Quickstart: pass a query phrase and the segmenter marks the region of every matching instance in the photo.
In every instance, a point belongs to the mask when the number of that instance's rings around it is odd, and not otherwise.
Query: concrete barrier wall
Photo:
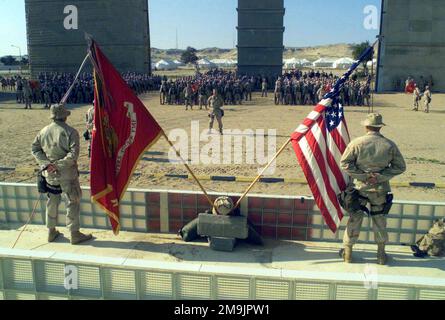
[[[355,299],[364,300],[445,300],[445,283],[443,279],[421,277],[408,275],[379,275],[379,284],[377,288],[367,288],[363,285],[367,280],[364,273],[340,273],[274,269],[263,270],[252,268],[240,268],[194,264],[135,260],[123,258],[111,258],[51,252],[4,249],[0,247],[0,299],[10,300],[113,299],[136,299],[213,300],[247,299],[252,300],[351,300]],[[77,288],[66,289],[64,283],[67,267],[77,271]]]
[[[241,211],[243,215],[247,215],[264,238],[287,240],[316,241],[329,241],[336,242],[341,241],[345,227],[346,218],[342,223],[339,231],[334,235],[326,225],[312,198],[307,197],[259,195],[251,194],[241,203]],[[153,190],[129,189],[121,204],[121,231],[175,233],[184,225],[209,208],[208,204],[204,196],[198,192],[171,190]],[[388,217],[389,244],[412,243],[422,235],[427,232],[434,220],[445,216],[445,202],[396,201]],[[39,196],[35,184],[22,184],[0,183],[0,223],[26,223]],[[83,228],[111,229],[108,218],[102,210],[90,202],[90,193],[88,188],[83,188],[83,195],[81,205],[81,224]],[[369,219],[365,219],[360,239],[364,243],[374,243],[374,237]],[[34,224],[44,224],[45,218],[45,195],[37,206],[36,214],[32,222]],[[62,227],[65,221],[64,205],[60,206],[59,221]],[[233,197],[235,202],[239,198],[240,194],[225,194]],[[214,198],[223,194],[209,193]]]

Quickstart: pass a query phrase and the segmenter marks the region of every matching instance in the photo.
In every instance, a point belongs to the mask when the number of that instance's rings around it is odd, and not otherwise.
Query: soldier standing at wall
[[[79,155],[79,149],[80,141],[78,131],[66,124],[67,117],[71,114],[63,105],[55,105],[51,107],[51,118],[53,122],[40,131],[36,137],[32,145],[32,153],[39,164],[48,184],[54,189],[60,189],[59,193],[47,193],[48,199],[46,210],[46,224],[49,230],[48,237],[48,242],[53,242],[61,234],[56,228],[57,223],[58,209],[61,199],[61,193],[66,197],[67,219],[67,227],[71,233],[71,244],[77,244],[92,239],[92,236],[83,234],[79,231],[80,225],[80,210],[81,190],[79,180],[79,175],[77,163]]]
[[[381,114],[370,114],[362,124],[366,127],[367,134],[352,141],[348,146],[340,161],[341,167],[353,180],[341,200],[343,206],[350,216],[348,221],[343,240],[344,248],[340,252],[345,262],[352,263],[352,249],[359,237],[361,226],[366,212],[372,217],[375,240],[378,246],[377,258],[378,264],[384,265],[387,261],[385,246],[388,240],[388,235],[386,229],[386,216],[390,211],[393,199],[389,182],[392,178],[405,172],[406,165],[403,157],[395,143],[381,135],[380,130],[384,125]],[[370,213],[366,206],[370,204]]]

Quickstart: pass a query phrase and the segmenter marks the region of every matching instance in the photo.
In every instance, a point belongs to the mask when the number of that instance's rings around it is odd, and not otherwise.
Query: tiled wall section
[[[255,226],[258,232],[267,238],[283,239],[290,240],[305,240],[311,238],[311,232],[312,216],[310,212],[313,208],[314,204],[313,200],[303,198],[301,199],[284,199],[274,198],[252,197],[248,199],[248,206],[249,218]]]
[[[271,196],[251,194],[241,205],[242,213],[247,214],[257,230],[266,238],[289,240],[341,241],[345,227],[347,219],[343,221],[337,233],[333,234],[324,222],[312,199],[293,196]],[[150,232],[165,232],[176,233],[180,228],[210,207],[206,198],[198,192],[170,190],[152,190],[130,189],[125,195],[121,203],[121,231]],[[445,203],[433,202],[402,201],[397,200],[388,217],[389,244],[413,243],[421,236],[427,232],[434,220],[445,216]],[[39,198],[35,185],[29,184],[22,184],[0,183],[0,223],[25,223],[28,219],[36,202]],[[111,230],[107,215],[99,207],[91,203],[89,190],[84,187],[81,203],[81,227]],[[365,218],[359,240],[366,243],[374,243],[374,236],[370,220]],[[45,218],[45,196],[38,203],[35,217],[32,221],[33,224],[44,224]],[[59,220],[62,225],[65,220],[64,205],[60,205]],[[240,194],[230,194],[235,203],[239,198]],[[210,194],[212,200],[223,194]]]
[[[160,193],[158,192],[148,192],[145,194],[146,204],[147,229],[148,232],[160,232]]]

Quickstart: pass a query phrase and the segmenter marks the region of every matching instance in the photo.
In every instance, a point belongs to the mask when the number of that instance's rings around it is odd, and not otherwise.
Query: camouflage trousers
[[[261,97],[267,97],[268,91],[267,93],[267,89],[262,89],[262,93]]]
[[[213,129],[214,121],[216,117],[217,123],[218,121],[219,130],[222,134],[223,130],[222,115],[222,114],[221,110],[217,109],[214,109],[214,111],[210,113],[209,118],[210,116],[209,128],[210,130]]]
[[[343,244],[346,246],[353,246],[358,241],[363,221],[366,214],[360,210],[349,213],[349,218],[343,239]],[[388,240],[388,235],[386,230],[387,222],[387,217],[383,214],[376,215],[371,215],[372,223],[372,227],[374,234],[374,239],[377,244],[386,244]],[[368,199],[360,199],[360,205],[366,206],[368,202],[371,206],[371,213],[376,212],[381,212],[383,209],[386,202],[386,197],[387,193],[371,192],[360,192],[360,195]]]
[[[193,104],[192,97],[185,97],[185,104],[186,110],[188,110],[189,105],[192,110],[193,108]]]
[[[61,181],[60,184],[62,191],[62,195],[48,194],[48,199],[46,207],[46,226],[49,228],[55,228],[57,225],[58,209],[63,196],[66,202],[66,225],[70,232],[79,231],[80,225],[80,202],[82,193],[81,190],[79,180],[71,180],[69,181]]]
[[[207,97],[203,95],[199,95],[199,107],[201,110],[204,105],[207,111],[208,108],[207,103]]]
[[[427,100],[425,100],[425,104],[424,102],[425,107],[424,111],[428,113],[429,113],[430,109],[430,102]]]

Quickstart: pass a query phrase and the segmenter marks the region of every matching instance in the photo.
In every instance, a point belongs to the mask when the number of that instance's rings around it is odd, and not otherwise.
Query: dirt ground
[[[397,143],[406,160],[408,168],[405,174],[394,179],[399,182],[426,182],[445,183],[445,95],[434,95],[431,114],[411,111],[412,96],[403,94],[380,94],[374,96],[375,110],[383,114],[385,123],[389,126],[383,129],[383,134]],[[31,169],[38,168],[30,152],[30,146],[37,132],[50,122],[48,110],[43,110],[41,105],[36,105],[33,110],[24,110],[23,106],[14,104],[14,95],[0,92],[0,181],[34,183],[35,179]],[[275,129],[278,149],[290,135],[313,108],[308,106],[274,106],[272,93],[268,98],[261,98],[259,94],[254,94],[253,101],[240,106],[225,106],[224,128],[244,130]],[[153,174],[188,174],[182,164],[168,162],[169,145],[162,137],[144,156],[136,171],[139,175],[134,175],[130,187],[193,190],[200,190],[192,181],[170,178],[153,177]],[[174,129],[184,129],[190,134],[192,121],[199,121],[200,132],[208,128],[208,119],[207,112],[196,107],[193,111],[185,111],[183,106],[160,106],[157,92],[140,97],[168,135]],[[226,175],[254,177],[261,166],[257,164],[246,164],[246,145],[243,149],[244,161],[240,164],[191,165],[197,175]],[[430,201],[445,201],[445,189],[403,188],[393,188],[396,198],[405,200]],[[292,148],[289,145],[278,159],[273,177],[304,178]],[[278,183],[274,184],[258,183],[251,193],[290,195],[310,195],[310,190],[306,185],[293,183]],[[352,139],[361,135],[365,132],[360,123],[367,115],[367,108],[355,107],[347,107],[346,117]],[[203,185],[210,191],[229,192],[243,192],[249,183],[203,181]],[[82,134],[84,130],[84,119],[88,106],[70,105],[72,112],[69,122]],[[79,165],[81,171],[88,171],[87,143],[81,140],[81,154]],[[89,185],[89,176],[81,174],[81,184]],[[234,138],[240,135],[228,134],[225,138]],[[11,171],[4,168],[18,168],[19,170]],[[200,146],[204,147],[206,143],[202,142]],[[213,138],[220,137],[214,133]]]

